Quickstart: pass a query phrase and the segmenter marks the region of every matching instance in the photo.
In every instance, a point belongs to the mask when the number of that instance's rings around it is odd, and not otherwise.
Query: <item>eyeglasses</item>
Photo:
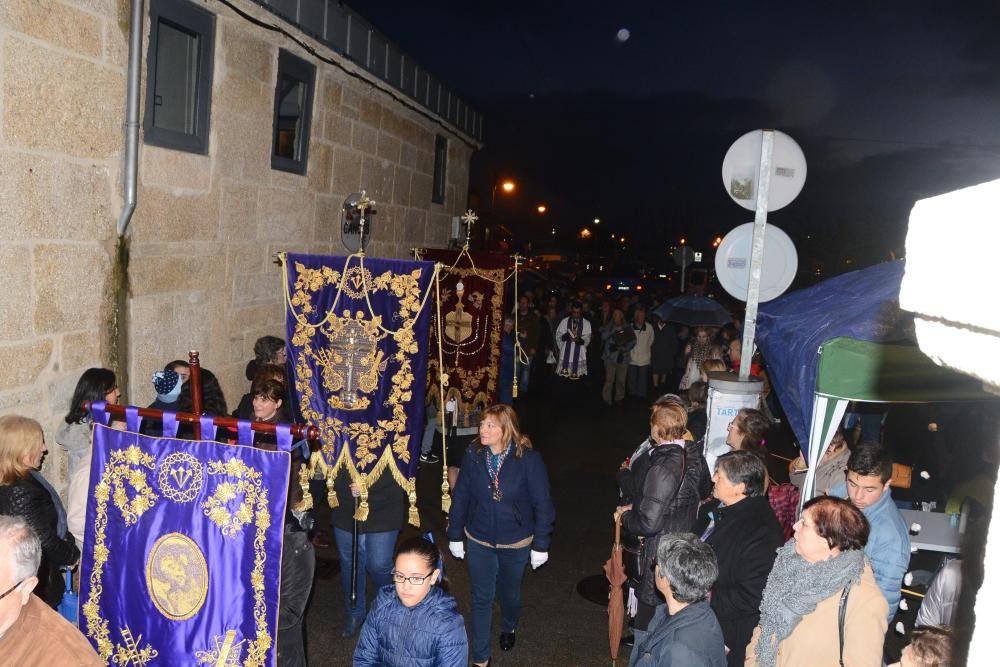
[[[422,576],[408,576],[396,571],[392,571],[391,574],[394,581],[400,584],[407,582],[414,586],[418,586],[423,585],[425,581],[431,577],[433,573]]]
[[[0,595],[0,600],[1,600],[9,595],[13,592],[27,580],[23,578],[1,594]]]

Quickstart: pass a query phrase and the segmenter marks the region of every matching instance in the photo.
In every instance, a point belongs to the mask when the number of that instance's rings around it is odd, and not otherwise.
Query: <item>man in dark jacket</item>
[[[665,597],[666,603],[658,606],[648,632],[642,639],[638,638],[630,657],[629,667],[723,667],[726,663],[722,632],[706,598],[718,573],[716,559],[711,549],[691,533],[671,533],[660,538],[656,561],[656,587]]]
[[[761,597],[776,556],[776,551],[783,543],[783,531],[769,504],[764,487],[767,473],[763,462],[757,455],[748,451],[737,450],[719,457],[716,464],[714,495],[721,503],[712,513],[713,521],[704,533],[706,541],[713,549],[717,558],[719,573],[712,591],[711,606],[716,615],[729,651],[727,658],[729,667],[742,667],[748,642],[759,621]]]

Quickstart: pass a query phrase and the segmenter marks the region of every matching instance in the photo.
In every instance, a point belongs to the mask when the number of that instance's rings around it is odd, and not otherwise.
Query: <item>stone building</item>
[[[0,411],[37,417],[45,427],[49,451],[44,473],[62,489],[66,466],[53,438],[80,373],[89,366],[111,366],[128,383],[125,400],[143,406],[155,398],[148,379],[165,363],[198,348],[204,366],[219,375],[231,410],[247,387],[243,370],[258,336],[284,334],[281,271],[272,261],[277,250],[346,255],[339,238],[340,207],[346,196],[365,187],[379,206],[369,256],[406,257],[413,246],[445,246],[453,218],[466,208],[469,161],[482,129],[479,116],[338,0],[196,0],[150,0],[144,12],[137,206],[121,247],[115,225],[123,204],[123,157],[130,0],[5,0],[0,5],[0,226],[0,282],[5,308],[0,323]]]

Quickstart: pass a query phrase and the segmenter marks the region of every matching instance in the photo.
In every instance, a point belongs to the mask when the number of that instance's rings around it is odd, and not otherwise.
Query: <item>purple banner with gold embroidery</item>
[[[281,552],[291,456],[285,451],[268,451],[248,446],[149,437],[104,426],[103,414],[95,409],[95,427],[80,589],[80,627],[103,659],[115,665],[215,665],[270,666],[275,664]]]
[[[457,404],[457,414],[453,411],[446,416],[449,426],[469,428],[478,426],[480,413],[496,401],[501,352],[501,339],[504,315],[504,280],[512,269],[512,259],[502,256],[470,253],[466,251],[434,250],[423,250],[423,258],[444,264],[440,276],[440,308],[444,370],[448,377],[445,402]],[[437,400],[438,359],[435,355],[429,362],[428,381],[434,392],[432,398]],[[431,331],[431,348],[436,350],[438,328],[435,322]]]
[[[367,508],[365,488],[387,471],[410,496],[410,522],[416,522],[415,477],[423,425],[429,318],[434,265],[428,262],[380,259],[354,255],[347,258],[289,254],[283,256],[286,272],[286,326],[295,408],[302,419],[319,428],[327,477],[331,477],[344,465],[363,486],[361,520]]]

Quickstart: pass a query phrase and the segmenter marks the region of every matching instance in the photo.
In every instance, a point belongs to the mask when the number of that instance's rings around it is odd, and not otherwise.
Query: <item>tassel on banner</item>
[[[420,526],[419,513],[416,504],[416,494],[412,487],[408,495],[410,507],[409,508],[409,515],[408,519],[409,523],[415,527],[419,528]]]
[[[451,490],[447,478],[447,473],[445,473],[441,486],[442,496],[442,511],[449,514],[452,501],[449,491]]]
[[[368,493],[367,487],[362,482],[361,486],[360,503],[356,512],[355,513],[353,518],[359,521],[363,522],[367,520],[369,514]]]
[[[310,482],[313,472],[310,466],[304,465],[300,467],[299,476],[299,484],[303,494],[302,499],[293,509],[300,512],[312,510],[314,506],[314,499],[310,489]]]
[[[326,470],[326,480],[328,503],[331,509],[338,507],[339,503],[334,487],[334,479],[329,469]]]
[[[518,398],[518,384],[516,378],[515,379],[512,386],[512,398]]]

